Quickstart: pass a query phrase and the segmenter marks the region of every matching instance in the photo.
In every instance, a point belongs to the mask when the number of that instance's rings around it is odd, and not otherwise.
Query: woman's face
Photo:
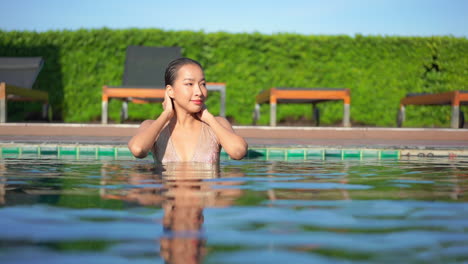
[[[173,101],[176,109],[183,109],[190,113],[198,113],[203,109],[205,100],[207,96],[207,92],[206,83],[203,71],[198,65],[192,64],[186,64],[181,67],[178,71],[174,82],[169,91],[169,96],[174,99]]]

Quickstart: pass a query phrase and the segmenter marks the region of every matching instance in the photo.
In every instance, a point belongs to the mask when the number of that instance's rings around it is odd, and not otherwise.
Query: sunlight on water
[[[0,263],[165,263],[385,263],[468,262],[468,161],[460,159],[368,160],[308,160],[295,162],[250,160],[240,161],[224,161],[218,166],[202,164],[171,164],[158,169],[149,161],[25,159],[2,159],[0,165]]]

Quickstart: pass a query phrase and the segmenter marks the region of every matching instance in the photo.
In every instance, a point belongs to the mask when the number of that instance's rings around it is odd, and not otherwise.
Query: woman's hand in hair
[[[172,98],[169,97],[168,92],[166,89],[165,96],[164,100],[162,104],[164,112],[167,112],[170,119],[171,118],[172,118],[174,114],[174,108]]]
[[[210,118],[211,118],[212,120],[213,116],[207,109],[205,105],[204,105],[201,111],[197,113],[197,117],[202,121],[206,123],[208,123]]]

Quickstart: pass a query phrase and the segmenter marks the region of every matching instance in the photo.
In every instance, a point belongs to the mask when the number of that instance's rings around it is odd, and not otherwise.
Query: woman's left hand
[[[197,113],[197,117],[202,121],[207,122],[210,117],[212,118],[213,117],[211,113],[210,114],[206,107],[205,105],[204,105],[201,111]]]

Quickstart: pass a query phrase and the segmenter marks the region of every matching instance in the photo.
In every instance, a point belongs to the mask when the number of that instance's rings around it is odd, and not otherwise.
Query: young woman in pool
[[[197,61],[187,58],[180,58],[171,62],[166,69],[165,78],[166,92],[161,115],[155,120],[145,120],[139,127],[135,136],[129,141],[128,146],[133,155],[138,158],[145,158],[151,150],[156,163],[179,162],[205,162],[214,163],[219,161],[220,149],[223,148],[232,159],[242,159],[247,151],[247,144],[244,139],[235,133],[231,125],[225,118],[213,116],[207,109],[204,103],[207,96],[206,83],[202,67]]]

